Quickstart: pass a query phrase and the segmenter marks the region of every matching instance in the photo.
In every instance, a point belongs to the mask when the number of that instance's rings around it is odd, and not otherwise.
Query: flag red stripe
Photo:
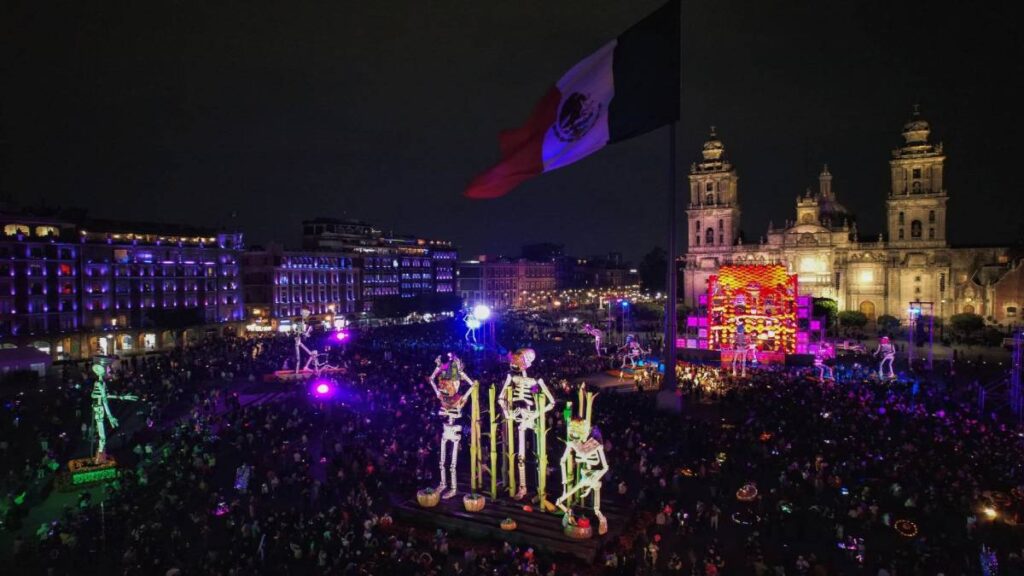
[[[552,86],[534,108],[529,118],[521,127],[502,132],[499,137],[499,142],[502,158],[497,164],[474,178],[465,191],[465,196],[476,199],[496,198],[504,195],[526,180],[541,174],[544,170],[542,154],[545,133],[555,122],[561,95],[557,87]]]

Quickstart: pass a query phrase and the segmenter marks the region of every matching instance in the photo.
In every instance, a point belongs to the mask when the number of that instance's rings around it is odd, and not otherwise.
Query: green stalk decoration
[[[490,467],[491,495],[492,499],[497,499],[497,478],[498,472],[497,468],[498,462],[497,442],[498,428],[498,422],[496,408],[496,386],[493,385],[489,387],[489,409],[490,431]]]
[[[508,482],[509,496],[514,497],[516,493],[516,473],[517,469],[516,465],[514,421],[510,418],[506,420],[506,442],[507,462]],[[506,406],[512,406],[512,388],[511,386],[506,389]]]
[[[563,411],[563,417],[565,421],[566,435],[566,446],[568,447],[570,441],[569,432],[569,424],[572,418],[573,412],[573,404],[571,401],[566,403],[566,407]],[[566,468],[568,478],[565,479],[565,484],[570,485],[575,485],[576,466],[570,453],[570,455]],[[573,499],[571,496],[567,503],[571,509]]]
[[[535,394],[535,404],[538,409],[538,423],[536,440],[538,456],[538,502],[542,511],[547,503],[546,494],[547,459],[546,448],[546,426],[545,408],[546,398],[544,394]]]
[[[479,475],[480,471],[480,409],[478,393],[479,383],[475,381],[470,391],[472,404],[471,409],[471,436],[470,440],[471,488],[471,493],[476,493],[480,487],[480,479]]]

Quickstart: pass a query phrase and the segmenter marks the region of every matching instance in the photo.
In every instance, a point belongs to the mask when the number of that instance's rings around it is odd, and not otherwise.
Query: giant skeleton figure
[[[643,349],[634,335],[630,334],[627,336],[625,345],[619,350],[623,359],[620,368],[620,377],[621,375],[621,370],[624,370],[628,364],[631,369],[636,368],[638,361],[642,359],[644,355],[649,354],[650,350]]]
[[[105,422],[109,421],[111,428],[118,428],[119,422],[111,412],[108,401],[109,399],[133,401],[139,400],[137,396],[129,394],[121,395],[114,395],[108,394],[104,378],[107,372],[107,362],[101,359],[92,365],[92,370],[97,378],[90,396],[93,400],[93,416],[98,442],[95,461],[104,461],[106,457],[105,451],[106,443],[106,433]]]
[[[533,395],[539,392],[545,396],[544,409],[545,414],[554,408],[555,401],[549,389],[542,379],[528,378],[526,371],[537,357],[533,349],[523,348],[512,354],[510,360],[510,369],[519,372],[518,376],[509,373],[499,393],[499,405],[505,419],[513,422],[517,430],[517,439],[515,445],[517,467],[519,477],[518,488],[514,498],[518,500],[523,498],[527,491],[527,480],[525,463],[526,453],[526,431],[533,430],[535,446],[537,442],[537,429],[539,421],[545,415],[538,412]],[[507,396],[507,391],[511,385],[511,401]]]
[[[586,323],[582,329],[582,332],[593,337],[595,346],[596,355],[601,356],[601,347],[603,334],[601,330]]]
[[[440,356],[435,359],[436,367],[428,379],[437,397],[441,403],[439,414],[447,419],[443,426],[440,454],[440,476],[441,480],[438,490],[446,500],[457,494],[456,470],[462,427],[454,422],[461,417],[463,407],[470,398],[470,392],[460,393],[460,385],[464,381],[472,388],[473,382],[466,374],[461,360],[455,354],[448,352],[445,359]],[[450,487],[446,480],[446,450],[449,442],[452,446],[451,459],[448,469],[450,476]]]
[[[604,535],[607,531],[607,521],[600,508],[600,493],[602,485],[601,479],[609,470],[602,442],[592,434],[591,417],[592,402],[596,394],[588,393],[586,399],[587,407],[580,406],[582,417],[573,416],[568,422],[568,440],[565,451],[560,461],[563,489],[562,495],[556,500],[555,505],[565,513],[563,524],[575,524],[571,506],[571,498],[578,495],[581,500],[592,494],[594,513],[599,522],[598,533]],[[571,412],[571,402],[565,411]],[[573,465],[578,475],[574,474]]]
[[[294,335],[296,360],[295,363],[295,373],[298,374],[303,370],[309,370],[311,364],[316,365],[316,355],[303,343],[303,338],[308,338],[311,334],[312,330],[312,326],[307,323],[311,313],[309,309],[302,309],[300,319],[295,326],[295,337]],[[308,357],[306,364],[300,369],[302,352],[306,353]]]
[[[756,345],[752,343],[748,345],[745,332],[745,326],[741,321],[736,323],[736,330],[731,367],[733,376],[735,377],[737,364],[739,364],[741,369],[741,375],[745,377],[748,355],[752,355],[756,360]]]
[[[814,365],[818,372],[818,379],[824,382],[826,373],[829,379],[834,379],[834,374],[831,366],[827,365],[827,361],[834,357],[834,352],[832,346],[826,342],[822,342],[815,353],[814,358]]]
[[[882,337],[878,347],[875,352],[874,356],[882,355],[878,370],[880,378],[886,378],[891,379],[896,378],[893,369],[893,363],[895,356],[895,349],[888,337]],[[885,366],[888,365],[888,376],[885,375]]]

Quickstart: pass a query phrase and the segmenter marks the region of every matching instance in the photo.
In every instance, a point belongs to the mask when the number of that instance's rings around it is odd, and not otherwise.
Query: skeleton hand
[[[110,421],[111,428],[117,428],[119,424],[119,422],[117,418],[113,416],[109,416],[109,423]]]

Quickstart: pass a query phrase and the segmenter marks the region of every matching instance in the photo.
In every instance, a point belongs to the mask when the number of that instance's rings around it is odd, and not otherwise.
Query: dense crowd
[[[484,383],[500,383],[508,369],[500,354],[470,350],[450,324],[440,323],[371,329],[329,350],[330,363],[344,370],[337,396],[327,401],[310,396],[303,385],[263,382],[264,375],[294,366],[294,344],[287,336],[258,339],[217,338],[173,353],[118,363],[110,387],[142,397],[136,405],[119,404],[114,412],[136,416],[110,445],[123,470],[119,481],[96,487],[54,522],[14,541],[13,564],[24,573],[183,574],[872,574],[978,574],[980,544],[992,546],[1006,575],[1022,573],[1020,536],[1021,430],[999,413],[977,414],[965,374],[886,384],[872,377],[866,366],[840,365],[840,383],[816,381],[812,370],[759,367],[740,380],[709,367],[687,366],[682,379],[683,414],[656,411],[654,394],[600,395],[595,416],[612,470],[604,479],[603,500],[630,512],[603,542],[595,565],[545,555],[542,551],[404,525],[394,506],[420,488],[438,484],[437,455],[441,426],[427,378],[439,353],[459,350],[471,375]],[[582,336],[548,339],[518,324],[501,329],[498,341],[536,349],[537,361],[530,372],[547,380],[560,400],[570,393],[568,381],[607,369],[609,360],[593,356],[593,342]],[[89,422],[86,374],[70,372],[60,401],[30,417],[18,411],[19,423],[49,442],[27,458],[61,461],[83,444],[55,440]],[[24,452],[2,452],[7,498],[25,485]]]

